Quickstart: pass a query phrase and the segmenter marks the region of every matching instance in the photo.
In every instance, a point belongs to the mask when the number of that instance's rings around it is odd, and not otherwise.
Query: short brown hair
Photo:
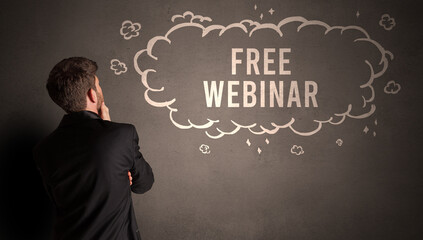
[[[68,113],[73,112],[81,111],[85,109],[87,104],[86,98],[86,94],[90,88],[91,88],[97,91],[95,84],[95,74],[98,68],[96,62],[83,57],[73,57],[64,59],[54,66],[49,75],[46,86],[49,95],[53,101]]]

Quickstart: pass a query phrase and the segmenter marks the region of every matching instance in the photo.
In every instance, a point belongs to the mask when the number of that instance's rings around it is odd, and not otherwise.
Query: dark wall
[[[1,3],[1,100],[0,178],[1,190],[0,239],[48,239],[52,224],[53,209],[45,193],[31,155],[33,145],[56,128],[64,112],[51,101],[45,89],[45,84],[49,71],[58,61],[71,56],[86,56],[99,64],[98,77],[113,121],[133,123],[140,136],[141,151],[154,170],[156,181],[151,191],[133,197],[138,222],[143,239],[421,239],[423,235],[423,169],[421,149],[422,55],[421,20],[416,1],[207,1],[21,1]],[[221,107],[208,107],[204,81],[208,84],[224,82]],[[270,107],[270,81],[283,81],[283,107]],[[256,85],[256,104],[251,107],[243,107],[243,84],[248,80]],[[257,66],[260,73],[247,74],[247,48],[255,48],[261,56]],[[306,81],[315,82],[317,106],[305,106]],[[279,74],[279,48],[290,48],[291,52],[284,55],[290,61],[285,66],[292,74]],[[269,67],[275,74],[264,75],[264,48],[275,48],[275,53],[269,53]],[[228,81],[236,82],[232,91],[239,95],[232,98],[240,107],[228,107]],[[236,65],[237,74],[232,74],[232,48],[244,49],[237,56],[243,63]],[[172,20],[172,16],[188,12],[210,18],[193,20],[190,14]],[[154,45],[148,45],[150,39],[167,34],[170,43],[160,39]],[[282,36],[273,28],[285,18],[293,21],[279,26]],[[264,107],[261,102],[261,80],[265,86]],[[295,80],[298,85],[299,99],[292,84]],[[138,52],[146,49],[152,52]]]

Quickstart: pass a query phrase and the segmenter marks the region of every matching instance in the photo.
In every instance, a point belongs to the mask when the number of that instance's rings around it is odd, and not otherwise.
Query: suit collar
[[[84,111],[75,112],[69,113],[64,115],[59,125],[59,127],[70,125],[92,119],[101,119],[101,117],[97,114],[91,111],[84,110]]]

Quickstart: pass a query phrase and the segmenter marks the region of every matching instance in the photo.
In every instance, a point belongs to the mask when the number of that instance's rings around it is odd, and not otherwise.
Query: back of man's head
[[[86,95],[90,88],[91,88],[97,91],[95,84],[95,74],[98,68],[96,62],[83,57],[72,57],[63,60],[56,64],[50,73],[46,85],[49,95],[53,101],[68,113],[81,111],[85,109],[87,104]]]

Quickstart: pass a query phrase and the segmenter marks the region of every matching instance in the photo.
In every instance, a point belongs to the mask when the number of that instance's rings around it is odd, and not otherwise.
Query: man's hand
[[[103,101],[100,109],[100,117],[104,120],[111,121],[111,119],[109,114],[109,110],[107,106],[106,106],[104,102]]]
[[[128,171],[128,177],[130,181],[130,185],[132,185],[132,177],[130,171]]]

